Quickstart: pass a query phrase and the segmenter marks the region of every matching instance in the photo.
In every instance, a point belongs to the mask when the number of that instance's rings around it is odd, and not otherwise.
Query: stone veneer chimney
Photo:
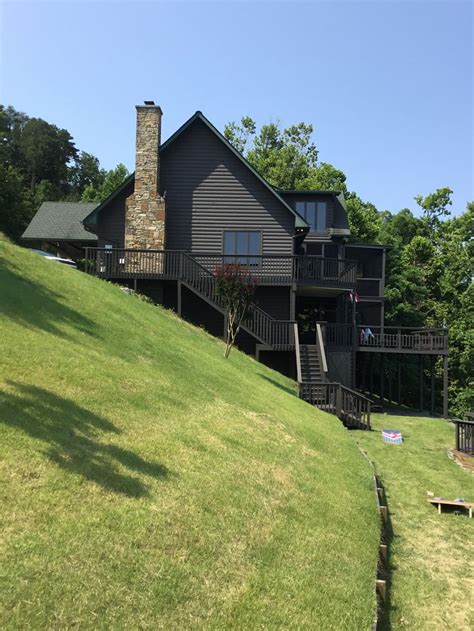
[[[126,200],[125,227],[125,248],[140,249],[165,249],[165,200],[159,195],[160,183],[160,162],[159,151],[161,135],[161,125],[162,109],[152,101],[145,101],[143,105],[137,105],[136,160],[134,191]]]

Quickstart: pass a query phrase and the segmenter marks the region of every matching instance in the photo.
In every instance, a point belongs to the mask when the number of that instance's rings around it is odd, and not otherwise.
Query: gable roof
[[[232,145],[207,118],[203,115],[201,111],[197,111],[175,132],[160,146],[160,153],[165,152],[168,147],[187,129],[197,120],[203,122],[210,131],[241,161],[285,208],[295,217],[295,228],[300,231],[309,229],[309,225],[281,196],[279,192],[262,177],[250,164],[243,156],[240,152],[235,149]],[[134,172],[122,183],[122,185],[115,191],[99,206],[89,215],[82,222],[87,225],[92,225],[97,222],[97,218],[102,209],[119,194],[134,177]]]
[[[97,241],[97,236],[86,231],[82,223],[85,217],[87,217],[97,205],[96,203],[56,202],[43,202],[22,235],[21,239],[52,241],[86,241],[93,242]]]

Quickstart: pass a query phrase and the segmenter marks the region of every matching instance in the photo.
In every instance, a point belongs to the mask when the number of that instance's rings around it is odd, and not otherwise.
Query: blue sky
[[[164,108],[163,140],[199,108],[221,130],[226,122],[250,114],[260,123],[279,120],[284,125],[302,121],[313,123],[321,160],[332,163],[347,174],[349,188],[382,209],[416,208],[413,197],[446,185],[454,189],[454,212],[462,212],[467,200],[473,200],[473,4],[468,0],[431,1],[267,2],[67,2],[0,2],[0,102],[69,129],[79,148],[95,154],[107,169],[122,161],[133,171],[135,122],[134,104],[152,98]]]

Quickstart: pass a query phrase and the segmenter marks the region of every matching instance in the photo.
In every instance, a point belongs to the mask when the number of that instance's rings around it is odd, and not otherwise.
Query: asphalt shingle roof
[[[97,242],[97,236],[85,230],[82,220],[92,212],[97,207],[97,203],[59,202],[44,202],[40,207],[28,226],[22,236],[23,239],[29,239],[51,241],[84,241]]]

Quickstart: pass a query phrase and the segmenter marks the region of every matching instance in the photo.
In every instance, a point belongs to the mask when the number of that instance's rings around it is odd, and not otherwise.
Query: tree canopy
[[[19,238],[34,214],[43,201],[78,201],[85,197],[84,201],[101,201],[129,175],[123,164],[108,172],[101,168],[98,159],[90,153],[78,150],[70,132],[40,118],[32,118],[10,106],[0,105],[0,231],[15,239]]]

